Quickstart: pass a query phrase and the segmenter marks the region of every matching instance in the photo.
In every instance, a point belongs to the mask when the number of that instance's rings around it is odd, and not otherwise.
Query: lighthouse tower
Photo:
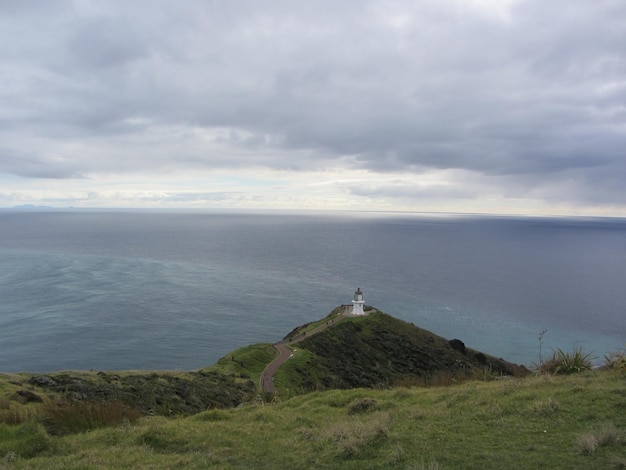
[[[352,301],[353,306],[352,315],[356,316],[360,316],[365,315],[363,308],[365,301],[364,303],[363,297],[363,293],[359,287],[354,293],[354,297]]]

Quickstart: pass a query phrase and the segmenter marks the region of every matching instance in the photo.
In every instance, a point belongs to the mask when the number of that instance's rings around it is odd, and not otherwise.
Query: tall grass
[[[614,351],[604,356],[605,362],[603,367],[607,369],[612,369],[626,371],[626,349],[621,349],[623,350]]]
[[[596,451],[599,447],[604,447],[620,443],[621,439],[621,433],[619,429],[611,424],[603,427],[599,430],[578,434],[575,440],[575,447],[580,454],[585,455],[594,455]]]
[[[49,448],[51,441],[50,437],[42,426],[34,421],[28,423],[20,426],[11,426],[4,424],[0,424],[0,455],[9,463],[21,457],[27,458],[32,457]],[[3,468],[0,463],[0,468]]]
[[[49,436],[37,422],[13,426],[0,424],[0,468],[39,468],[50,470],[73,468],[317,468],[351,470],[370,468],[385,470],[407,469],[424,470],[471,468],[484,470],[554,468],[578,470],[624,467],[624,376],[608,371],[599,371],[591,375],[538,375],[525,378],[485,382],[473,381],[453,387],[402,388],[393,390],[361,389],[315,392],[285,400],[272,406],[249,404],[235,409],[206,411],[191,417],[168,418],[157,416],[145,417],[132,425],[103,427],[89,432]]]
[[[141,415],[138,410],[119,402],[101,401],[103,402],[50,402],[44,405],[42,413],[44,426],[51,435],[62,435],[89,431],[101,427],[120,424],[127,422],[133,423],[139,419]]]
[[[558,349],[554,352],[551,358],[543,362],[539,367],[539,371],[543,373],[548,373],[556,375],[565,375],[592,370],[593,364],[593,357],[591,353],[584,353],[582,347],[576,347],[572,353]]]

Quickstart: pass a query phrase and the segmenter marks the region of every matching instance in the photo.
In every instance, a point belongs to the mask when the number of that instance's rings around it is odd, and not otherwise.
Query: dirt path
[[[341,313],[330,320],[314,329],[288,341],[283,341],[273,344],[274,348],[279,352],[279,356],[274,359],[265,369],[262,374],[260,380],[260,386],[264,393],[271,394],[275,394],[275,388],[273,384],[273,376],[282,364],[292,357],[294,353],[289,347],[338,323],[341,318],[350,316],[351,312],[351,307],[344,307]]]

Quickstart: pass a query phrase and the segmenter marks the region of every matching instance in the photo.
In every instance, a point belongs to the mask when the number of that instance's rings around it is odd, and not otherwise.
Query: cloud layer
[[[486,0],[297,2],[285,1],[154,1],[102,2],[79,0],[52,2],[0,2],[0,203],[66,200],[86,205],[143,205],[141,193],[156,205],[239,205],[533,212],[576,212],[626,214],[626,4],[618,0],[490,1]]]

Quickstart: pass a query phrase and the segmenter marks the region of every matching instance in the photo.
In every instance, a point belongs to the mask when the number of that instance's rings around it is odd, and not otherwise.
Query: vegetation
[[[215,365],[203,370],[206,372],[217,372],[227,376],[252,381],[258,383],[261,375],[266,366],[276,357],[277,352],[270,343],[266,343],[245,346],[221,358]]]
[[[344,320],[344,319],[339,317],[343,311],[343,306],[339,306],[332,311],[325,317],[317,321],[304,324],[299,326],[295,328],[285,336],[284,340],[292,340],[304,336],[319,327],[326,324],[331,323],[335,324]],[[368,308],[371,310],[371,307]]]
[[[138,410],[119,402],[101,401],[92,402],[86,401],[80,401],[58,402],[50,401],[42,408],[41,419],[48,433],[52,435],[61,435],[73,433],[91,431],[97,428],[126,423],[135,423],[141,416]]]
[[[305,339],[293,345],[294,356],[283,365],[273,380],[280,393],[268,401],[257,387],[264,368],[277,356],[270,344],[249,345],[221,358],[215,366],[195,372],[78,372],[43,375],[13,374],[0,376],[0,469],[173,468],[328,468],[367,469],[626,468],[626,377],[623,352],[607,355],[603,369],[591,370],[590,356],[579,349],[570,354],[559,350],[532,376],[527,369],[467,348],[460,340],[448,340],[377,311],[360,318],[337,318],[338,309],[328,317],[295,330],[286,337]],[[304,335],[332,320],[334,324],[320,333]]]
[[[560,376],[544,375],[504,379],[485,382],[473,381],[450,387],[398,387],[386,390],[362,389],[325,391],[306,394],[271,405],[256,402],[232,409],[212,409],[189,417],[169,418],[158,416],[146,416],[133,423],[126,421],[116,425],[65,435],[52,436],[35,419],[19,425],[0,424],[0,468],[10,469],[169,468],[214,468],[221,469],[254,468],[436,469],[565,468],[571,469],[622,468],[626,458],[626,397],[624,391],[626,376],[620,371],[607,370]]]
[[[560,349],[556,350],[551,358],[541,364],[540,368],[540,372],[544,373],[559,374],[569,374],[592,370],[593,364],[593,358],[591,353],[585,353],[581,347],[575,349],[571,354]]]
[[[604,357],[605,361],[604,367],[610,369],[615,369],[619,370],[626,371],[626,348],[621,350],[612,352]]]
[[[347,318],[339,323],[298,343],[293,359],[282,366],[275,380],[282,395],[289,396],[305,392],[340,388],[345,389],[361,387],[391,387],[395,385],[410,384],[418,385],[456,383],[466,380],[486,376],[495,377],[505,375],[524,375],[530,372],[522,367],[468,348],[459,340],[448,340],[433,333],[380,312],[374,312],[365,317]]]

